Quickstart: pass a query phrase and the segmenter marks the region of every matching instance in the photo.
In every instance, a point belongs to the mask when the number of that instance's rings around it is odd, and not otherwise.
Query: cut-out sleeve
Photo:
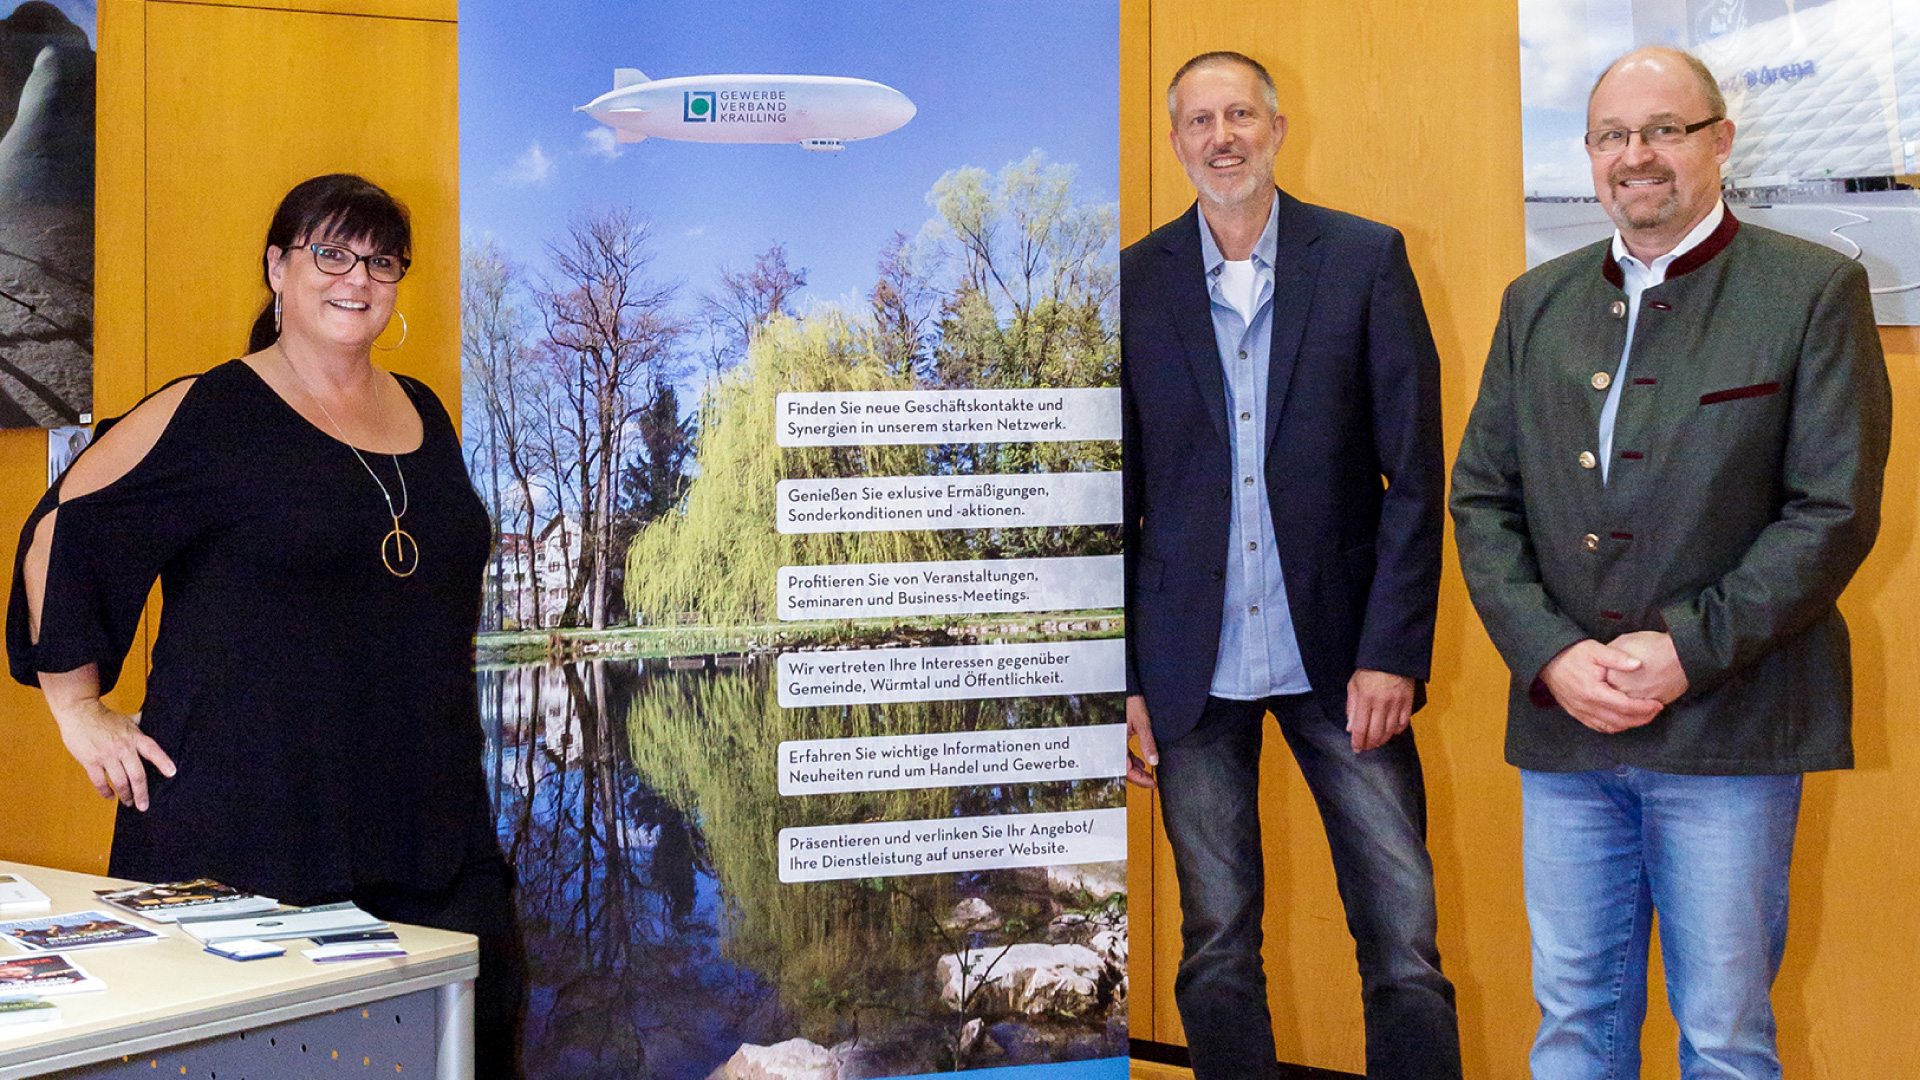
[[[113,688],[140,627],[141,614],[154,583],[167,563],[183,550],[209,522],[211,481],[182,423],[194,396],[189,392],[154,445],[128,472],[100,489],[59,502],[59,481],[40,499],[23,527],[16,555],[7,626],[7,644],[11,677],[26,685],[39,686],[39,673],[62,673],[97,664],[101,694]],[[26,558],[41,519],[58,509],[48,547],[48,561],[37,642],[33,635],[26,588]],[[97,431],[102,436],[114,421],[105,421]]]

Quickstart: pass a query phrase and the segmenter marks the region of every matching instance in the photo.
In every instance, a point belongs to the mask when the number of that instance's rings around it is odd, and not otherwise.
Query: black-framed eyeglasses
[[[305,246],[312,254],[316,267],[324,273],[337,276],[348,274],[357,263],[365,262],[370,279],[384,283],[397,283],[404,277],[410,266],[410,260],[402,256],[387,254],[360,255],[340,245],[325,243],[311,243]]]
[[[1585,133],[1584,142],[1589,151],[1595,155],[1604,156],[1620,153],[1629,145],[1631,135],[1638,133],[1644,145],[1653,148],[1669,148],[1680,144],[1693,134],[1726,118],[1719,116],[1713,116],[1693,124],[1683,125],[1671,122],[1654,122],[1636,129],[1618,128],[1592,130]]]

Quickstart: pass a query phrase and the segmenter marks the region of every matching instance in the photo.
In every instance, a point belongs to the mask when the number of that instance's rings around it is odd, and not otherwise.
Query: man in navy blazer
[[[1121,313],[1128,639],[1128,725],[1141,750],[1128,779],[1157,788],[1181,890],[1184,950],[1175,990],[1197,1079],[1277,1076],[1262,960],[1263,867],[1257,802],[1264,715],[1274,714],[1321,809],[1362,977],[1370,1080],[1461,1076],[1453,988],[1440,970],[1421,771],[1409,723],[1428,678],[1440,571],[1444,495],[1438,359],[1400,234],[1387,226],[1299,202],[1273,186],[1273,158],[1288,129],[1270,75],[1240,53],[1206,53],[1183,65],[1168,88],[1173,150],[1199,192],[1196,206],[1123,252]]]

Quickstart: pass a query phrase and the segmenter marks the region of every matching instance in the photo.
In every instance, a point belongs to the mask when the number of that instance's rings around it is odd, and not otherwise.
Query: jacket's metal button
[[[1595,454],[1591,451],[1582,451],[1578,458],[1579,463],[1583,469],[1592,469],[1596,467],[1598,462]]]
[[[1617,300],[1612,302],[1609,309],[1612,316],[1618,318],[1626,317],[1627,309],[1627,304],[1623,301]]]
[[[1594,373],[1591,379],[1591,385],[1596,390],[1607,390],[1613,380],[1611,376],[1608,372],[1602,371]]]
[[[1599,538],[1596,534],[1590,533],[1582,537],[1582,544],[1585,550],[1589,552],[1597,552],[1599,545]]]

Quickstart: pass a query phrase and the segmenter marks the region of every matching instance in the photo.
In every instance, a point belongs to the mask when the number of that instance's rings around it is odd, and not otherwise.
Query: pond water
[[[533,982],[525,1047],[531,1075],[544,1078],[657,1077],[663,1080],[700,1080],[753,1036],[773,1033],[778,1012],[774,987],[721,956],[722,897],[704,857],[697,825],[639,778],[625,747],[625,717],[646,676],[641,661],[513,667],[479,673],[483,720],[490,744],[487,765],[499,835],[519,878],[517,897]]]
[[[780,799],[774,782],[774,750],[781,738],[1119,722],[1119,695],[800,710],[778,708],[770,655],[746,660],[597,660],[486,668],[478,674],[489,782],[499,835],[519,880],[517,896],[533,981],[526,1041],[530,1075],[538,1078],[703,1080],[745,1043],[771,1044],[801,1035],[826,1046],[853,1040],[870,1049],[865,1075],[898,1075],[1015,1061],[969,1059],[950,1037],[965,1020],[939,1003],[934,964],[944,952],[1042,938],[1050,920],[1093,903],[1025,870],[781,886],[773,868],[778,829],[794,825],[1124,805],[1119,780]],[[1106,1002],[1098,1012],[1001,1037],[1056,1057],[1096,1057],[1125,1052],[1120,1003]],[[954,931],[940,922],[957,900],[983,898],[1005,917],[990,935]],[[1124,895],[1100,900],[1099,911],[1124,913]]]

